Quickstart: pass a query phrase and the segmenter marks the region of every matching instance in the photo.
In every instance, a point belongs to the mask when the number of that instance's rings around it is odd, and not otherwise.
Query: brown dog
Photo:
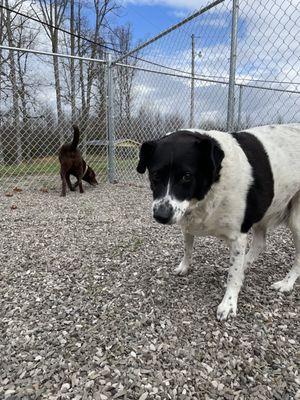
[[[61,167],[60,173],[62,181],[62,189],[61,196],[66,196],[66,190],[67,184],[71,191],[75,191],[76,187],[79,186],[80,193],[84,192],[82,184],[82,180],[83,180],[94,186],[98,184],[95,172],[87,164],[84,160],[80,152],[77,148],[79,142],[79,138],[80,134],[78,126],[74,125],[73,128],[74,131],[73,142],[62,145],[59,151],[59,159]],[[70,179],[70,175],[77,177],[77,182],[72,186]]]

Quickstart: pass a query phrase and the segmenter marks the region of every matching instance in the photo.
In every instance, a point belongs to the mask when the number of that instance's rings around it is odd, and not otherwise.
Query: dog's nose
[[[153,214],[154,217],[156,221],[163,224],[169,224],[173,216],[173,210],[172,206],[168,203],[164,203],[154,207]]]

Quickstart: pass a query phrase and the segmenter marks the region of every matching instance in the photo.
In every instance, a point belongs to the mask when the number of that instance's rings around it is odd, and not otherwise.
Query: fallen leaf
[[[14,194],[10,192],[6,192],[5,195],[7,197],[12,197],[13,195]]]
[[[17,187],[16,187],[12,190],[15,192],[22,192],[22,189]]]

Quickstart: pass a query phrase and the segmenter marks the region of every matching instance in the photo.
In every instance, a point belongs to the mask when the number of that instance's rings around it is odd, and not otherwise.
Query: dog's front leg
[[[62,169],[61,171],[62,187],[61,196],[64,197],[66,196],[66,189],[67,185],[66,176],[65,172]]]
[[[227,319],[229,315],[236,316],[237,308],[238,295],[243,283],[245,267],[244,261],[245,259],[245,254],[247,243],[247,234],[241,234],[237,239],[231,242],[230,266],[229,268],[226,291],[222,301],[218,307],[217,313],[217,317],[219,320],[223,320]]]
[[[186,275],[189,271],[192,254],[193,245],[194,241],[194,236],[186,232],[183,232],[184,238],[184,256],[179,266],[174,271],[176,275]]]
[[[84,193],[82,182],[82,178],[80,176],[78,179],[78,184],[80,193]]]

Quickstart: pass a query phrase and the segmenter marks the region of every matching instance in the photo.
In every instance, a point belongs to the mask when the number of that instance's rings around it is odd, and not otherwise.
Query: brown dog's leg
[[[83,173],[84,173],[83,169],[81,166],[79,174],[77,180],[78,178],[78,182],[77,182],[78,184],[80,193],[84,193],[83,187],[82,184]]]
[[[66,188],[67,184],[65,170],[64,172],[61,168],[61,173],[62,185],[62,189],[61,196],[64,197],[66,196]]]
[[[71,191],[75,191],[75,186],[73,186],[70,180],[70,176],[71,175],[67,174],[66,179],[67,184],[70,190]]]
[[[78,179],[78,181],[79,189],[80,193],[84,193],[84,192],[82,184],[82,180],[81,175]]]

